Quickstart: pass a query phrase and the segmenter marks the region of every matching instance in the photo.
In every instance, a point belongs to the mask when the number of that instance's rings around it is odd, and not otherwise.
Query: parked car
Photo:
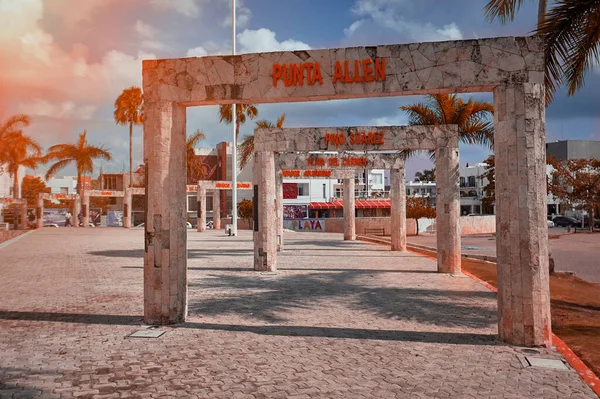
[[[573,227],[580,226],[581,222],[574,218],[566,216],[557,216],[553,218],[553,222],[555,226],[563,227],[567,227],[569,226]]]
[[[594,218],[594,228],[600,228],[600,219]],[[589,227],[589,217],[590,216],[586,215],[584,217],[584,225],[585,227]]]

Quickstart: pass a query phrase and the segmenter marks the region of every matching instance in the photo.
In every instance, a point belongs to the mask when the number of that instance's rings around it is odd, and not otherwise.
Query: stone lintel
[[[232,181],[214,181],[202,180],[198,182],[197,187],[202,188],[206,190],[232,190]],[[252,182],[248,181],[237,181],[237,190],[252,190]]]
[[[307,170],[289,169],[283,170],[277,170],[277,175],[282,177],[284,179],[354,179],[355,175],[355,170],[342,169],[334,170],[321,170],[316,173],[316,170],[312,169]]]
[[[281,153],[278,157],[278,165],[280,169],[285,170],[295,169],[304,170],[338,170],[375,169],[398,170],[404,168],[404,159],[398,154],[368,154],[352,152],[345,152],[341,153],[318,154],[298,153]]]
[[[368,151],[421,150],[433,150],[437,148],[447,146],[450,140],[458,135],[458,127],[454,125],[441,125],[437,126],[365,126],[310,128],[293,128],[255,129],[254,138],[255,151],[292,152],[329,151],[337,152]]]

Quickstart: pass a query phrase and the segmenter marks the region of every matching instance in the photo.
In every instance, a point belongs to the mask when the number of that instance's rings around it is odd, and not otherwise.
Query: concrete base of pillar
[[[270,152],[259,152],[255,154],[255,164],[253,182],[256,210],[258,213],[258,225],[254,230],[253,234],[254,242],[254,271],[276,271],[277,259],[277,223],[276,219],[275,164],[274,153]]]

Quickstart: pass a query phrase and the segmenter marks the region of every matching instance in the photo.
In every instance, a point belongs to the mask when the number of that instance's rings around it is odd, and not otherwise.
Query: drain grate
[[[531,367],[540,368],[552,369],[559,370],[569,370],[567,366],[561,360],[555,359],[542,358],[540,357],[526,356],[525,358]]]
[[[157,338],[163,335],[166,331],[159,330],[153,329],[148,329],[146,330],[140,330],[136,331],[128,336],[128,337],[135,338]]]

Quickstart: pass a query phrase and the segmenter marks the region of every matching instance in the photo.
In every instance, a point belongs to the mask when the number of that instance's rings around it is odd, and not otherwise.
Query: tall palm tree
[[[248,104],[236,104],[236,142],[239,135],[240,128],[241,124],[244,124],[248,118],[252,120],[258,115],[258,109],[254,105]],[[233,117],[233,104],[227,104],[219,106],[219,123],[224,121],[228,124],[232,123]]]
[[[7,145],[4,151],[4,159],[8,173],[13,177],[13,198],[20,198],[19,187],[18,172],[20,167],[25,167],[35,169],[38,165],[44,161],[41,155],[41,147],[35,140],[30,137],[25,135],[21,132],[16,133],[12,133],[8,136]]]
[[[252,158],[254,154],[254,135],[246,135],[242,140],[239,146],[239,161],[240,169],[244,168]],[[285,114],[282,114],[275,124],[269,121],[263,119],[256,122],[255,121],[257,128],[282,128],[285,120]]]
[[[600,61],[600,6],[600,0],[555,0],[548,12],[548,0],[538,0],[538,15],[535,33],[546,36],[545,47],[545,56],[546,72],[545,76],[546,96],[546,104],[550,103],[556,90],[562,82],[566,80],[569,96],[574,94],[584,85],[584,75],[594,64]],[[524,0],[490,0],[485,8],[486,18],[490,21],[497,18],[503,23],[514,20],[515,15]]]
[[[190,182],[194,174],[199,179],[204,179],[203,173],[202,166],[195,154],[194,149],[198,143],[206,138],[205,134],[198,129],[193,135],[187,137],[186,144],[186,149],[187,181]]]
[[[30,120],[29,116],[22,114],[11,116],[11,117],[4,121],[0,121],[0,168],[4,162],[7,155],[7,151],[9,147],[10,141],[10,136],[17,134],[22,133],[22,129],[30,125]]]
[[[46,161],[58,161],[51,165],[44,178],[47,180],[54,176],[57,172],[70,164],[74,164],[77,169],[77,192],[83,199],[83,186],[81,178],[84,174],[93,172],[93,159],[111,160],[111,156],[109,152],[101,146],[94,146],[89,144],[86,137],[87,131],[80,134],[76,144],[58,144],[50,147],[45,158]]]
[[[474,101],[470,99],[466,103],[455,94],[437,94],[433,95],[426,95],[427,99],[425,103],[419,103],[406,106],[401,106],[400,109],[408,113],[409,125],[437,125],[454,124],[458,125],[459,133],[459,139],[462,143],[484,145],[489,148],[493,148],[493,124],[492,120],[493,110],[493,106],[487,102],[481,101]],[[411,150],[406,150],[402,152],[406,158],[416,153]],[[434,157],[434,152],[430,151],[430,155]]]
[[[142,124],[144,115],[143,110],[143,97],[141,89],[135,86],[131,86],[123,91],[116,100],[114,104],[114,116],[115,122],[119,125],[129,125],[129,171],[130,177],[129,186],[133,185],[132,164],[132,134],[133,124],[138,125]]]

